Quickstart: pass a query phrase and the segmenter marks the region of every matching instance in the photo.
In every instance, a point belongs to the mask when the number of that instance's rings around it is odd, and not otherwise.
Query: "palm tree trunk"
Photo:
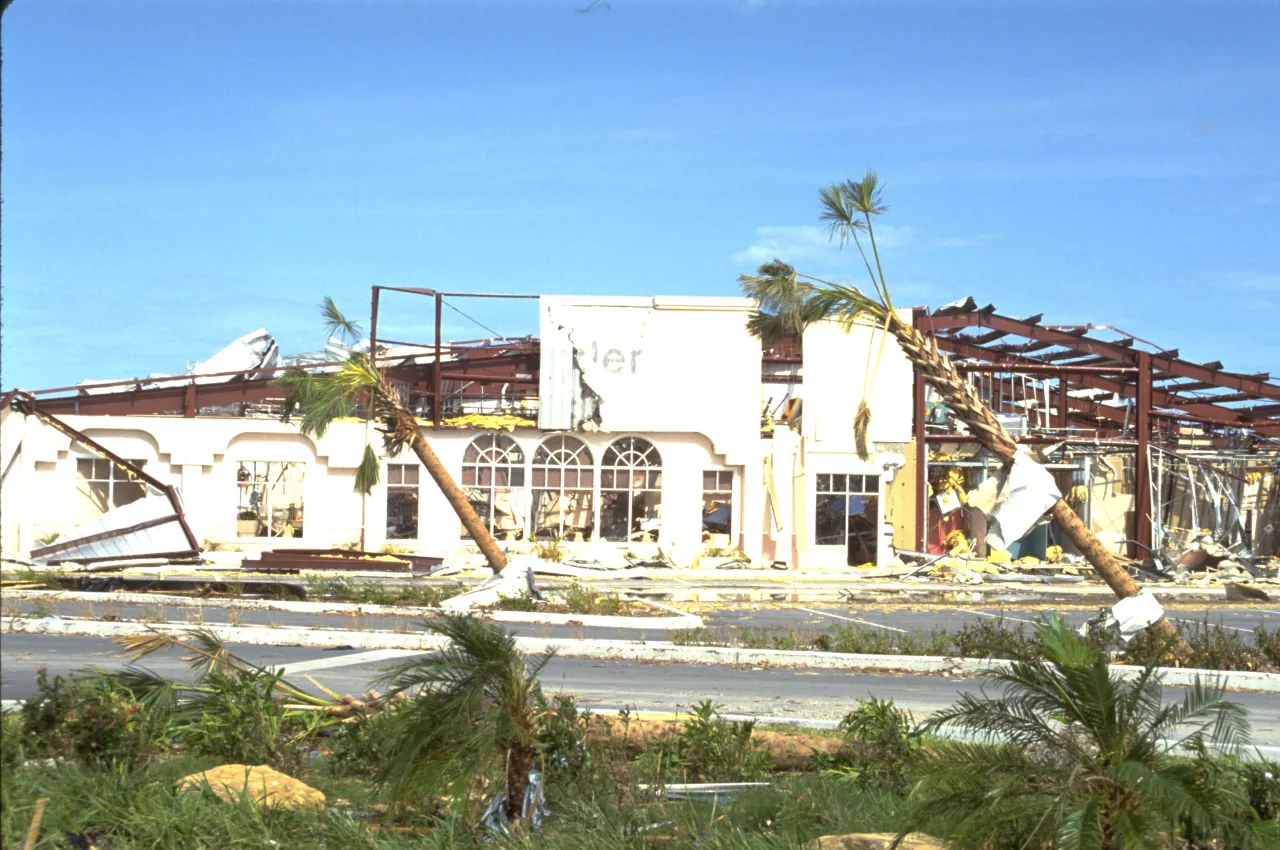
[[[393,426],[396,431],[402,433],[411,431],[414,435],[410,443],[412,450],[435,482],[461,521],[463,526],[480,549],[492,571],[496,574],[507,566],[507,558],[458,485],[454,480],[422,434],[417,423],[410,414],[396,414]]]
[[[961,377],[948,357],[937,349],[936,342],[902,320],[894,313],[890,322],[890,330],[915,367],[935,388],[958,418],[970,428],[979,442],[1005,463],[1012,462],[1017,451],[1017,443],[977,394],[972,385]],[[1142,589],[1129,574],[1123,561],[1107,549],[1064,500],[1059,498],[1050,511],[1052,518],[1090,563],[1098,574],[1120,599],[1137,595]],[[1150,627],[1157,636],[1171,644],[1175,654],[1185,656],[1189,648],[1169,621],[1162,617]]]
[[[519,744],[508,750],[506,770],[506,788],[507,794],[506,811],[509,821],[514,822],[521,818],[524,799],[529,783],[529,776],[534,764],[535,750],[530,746]]]

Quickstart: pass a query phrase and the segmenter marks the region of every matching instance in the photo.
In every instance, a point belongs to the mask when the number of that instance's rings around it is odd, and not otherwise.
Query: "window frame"
[[[848,552],[850,539],[849,522],[855,516],[865,516],[865,513],[851,516],[848,507],[849,499],[856,497],[875,499],[874,514],[870,519],[872,530],[871,538],[874,542],[873,563],[879,560],[881,541],[881,518],[884,509],[883,498],[883,476],[878,473],[816,472],[814,476],[814,482],[810,504],[813,516],[810,526],[811,547],[827,550],[840,548]],[[843,519],[842,540],[836,543],[820,543],[818,526],[819,518],[818,504],[821,497],[844,497],[844,508],[841,514]],[[874,488],[868,486],[868,481],[874,481]],[[822,479],[826,479],[825,490]],[[854,487],[855,478],[858,486]]]
[[[82,482],[88,485],[107,484],[106,505],[97,515],[101,516],[113,510],[146,498],[150,489],[148,484],[140,478],[132,478],[127,470],[122,466],[109,459],[94,455],[76,455],[76,492],[91,499],[91,494],[81,490],[80,486]],[[141,494],[126,502],[117,502],[117,490],[123,486],[140,488]],[[147,462],[143,459],[125,459],[130,463],[144,470]],[[95,477],[100,464],[106,466],[108,478]],[[93,477],[83,476],[81,469],[82,464],[88,464]],[[81,521],[77,515],[77,525]]]
[[[555,531],[556,538],[564,539],[565,530],[566,494],[585,494],[588,501],[586,508],[586,539],[594,541],[598,532],[597,488],[599,477],[592,449],[584,440],[569,434],[553,434],[542,440],[535,449],[531,458],[529,486],[530,496],[530,539],[556,539],[549,537],[540,537],[541,528],[538,520],[540,492],[556,494],[560,506],[558,527]],[[575,473],[577,482],[572,488],[566,484],[569,472]],[[558,479],[557,485],[549,484],[553,472]],[[581,481],[585,472],[589,482],[584,486]],[[569,442],[577,445],[572,451],[568,447]],[[543,477],[542,485],[538,484],[539,472]],[[552,443],[558,443],[556,449],[549,448]],[[545,460],[539,458],[544,454]]]
[[[598,537],[603,542],[628,544],[636,542],[637,537],[648,532],[631,530],[636,524],[636,494],[657,493],[655,519],[661,520],[664,483],[662,455],[655,444],[645,437],[627,435],[616,438],[605,447],[600,460],[598,481],[599,497]],[[605,493],[625,493],[627,511],[626,536],[622,538],[610,538],[605,535],[604,515],[606,508]],[[636,474],[644,475],[644,487],[635,487]],[[662,528],[660,522],[653,536],[654,541],[661,539]],[[625,475],[626,487],[618,487],[616,483],[620,474]],[[636,443],[643,443],[647,448],[637,453]],[[618,463],[607,463],[611,454],[618,459]],[[648,463],[650,457],[656,458],[657,464]],[[611,476],[607,479],[615,483],[606,486],[606,476]],[[625,452],[618,447],[627,442]],[[632,462],[620,462],[631,457]],[[644,460],[643,465],[634,460]]]
[[[725,534],[729,536],[731,541],[734,536],[734,523],[736,510],[737,474],[733,468],[707,468],[703,470],[702,496],[701,501],[703,513],[703,526],[700,531],[700,535]],[[729,510],[728,528],[727,532],[716,532],[708,530],[705,525],[707,515],[708,497],[713,497],[718,495],[725,497],[714,501],[727,502]],[[715,488],[708,489],[707,482],[707,476],[715,476]],[[724,480],[727,476],[727,486]]]
[[[242,460],[234,461],[236,478],[235,483],[239,498],[236,507],[236,539],[253,541],[272,540],[304,540],[306,525],[305,519],[307,496],[306,489],[310,464],[305,461],[287,460]],[[272,533],[273,517],[273,504],[271,475],[274,467],[296,467],[301,469],[301,480],[296,482],[299,493],[299,504],[295,505],[303,516],[301,533],[290,535]],[[240,512],[249,509],[257,509],[251,504],[246,507],[243,500],[246,494],[259,484],[263,487],[263,508],[266,518],[267,535],[240,535],[239,530]],[[250,478],[247,488],[239,477],[239,470],[247,466],[266,465],[266,480],[259,482]],[[292,522],[286,520],[286,524],[296,526],[296,519]],[[257,474],[255,469],[250,475]],[[260,515],[256,522],[261,522]]]
[[[384,501],[384,539],[416,541],[421,539],[421,467],[419,463],[390,462],[386,463],[386,491]],[[392,536],[390,525],[392,493],[412,492],[414,496],[413,536]],[[412,469],[415,481],[411,484],[404,483],[405,473]],[[393,469],[398,469],[401,481],[393,482]]]
[[[471,498],[470,491],[481,491],[487,498],[487,516],[479,516],[494,539],[501,539],[494,526],[497,512],[494,507],[499,492],[520,493],[518,499],[523,505],[516,505],[517,498],[512,499],[513,507],[523,507],[523,515],[517,518],[516,528],[509,530],[517,532],[517,540],[524,540],[528,535],[530,513],[527,495],[529,491],[527,471],[528,457],[523,446],[511,436],[495,432],[477,435],[464,448],[462,463],[461,488],[474,508],[478,502]],[[508,471],[508,483],[500,487],[496,482],[499,468]],[[473,447],[477,449],[477,459],[468,461],[468,455]],[[471,539],[464,526],[460,531],[461,539]],[[497,458],[510,458],[514,454],[518,456],[515,460],[497,463]],[[488,472],[488,483],[481,483],[484,473]],[[489,444],[481,447],[481,442],[487,440]],[[470,476],[474,479],[472,483],[467,483]],[[474,476],[467,475],[474,470]],[[501,442],[506,443],[499,449]]]

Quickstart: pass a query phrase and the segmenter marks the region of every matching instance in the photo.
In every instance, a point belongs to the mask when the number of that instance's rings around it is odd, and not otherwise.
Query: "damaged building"
[[[379,483],[367,497],[352,488],[369,429],[361,407],[314,440],[282,418],[284,390],[273,381],[286,365],[325,371],[355,351],[372,351],[428,430],[432,445],[498,541],[513,548],[555,538],[567,547],[655,548],[678,566],[734,552],[754,565],[818,568],[895,564],[902,553],[940,553],[961,548],[983,558],[994,539],[1010,557],[1047,559],[1066,544],[1042,521],[1011,541],[992,536],[981,488],[999,469],[932,394],[892,338],[878,358],[873,382],[862,379],[878,349],[879,330],[819,321],[797,336],[764,348],[746,329],[754,301],[719,297],[537,297],[538,337],[441,340],[441,309],[453,300],[492,296],[375,286],[370,339],[354,344],[331,339],[321,351],[286,358],[265,329],[247,335],[185,373],[8,394],[1,412],[3,551],[46,560],[97,560],[218,548],[242,551],[387,545],[447,559],[469,545],[456,515],[411,454],[384,459]],[[1114,329],[1070,328],[1002,316],[969,300],[934,310],[905,310],[902,315],[938,339],[1015,436],[1043,452],[1056,486],[1109,546],[1131,557],[1187,547],[1206,534],[1233,555],[1274,556],[1280,548],[1280,388],[1269,376],[1228,373],[1220,363],[1194,364]],[[379,295],[389,290],[434,300],[436,338],[412,343],[378,338]],[[867,460],[856,452],[852,422],[865,392],[872,412]],[[152,528],[169,532],[164,541],[138,538]]]

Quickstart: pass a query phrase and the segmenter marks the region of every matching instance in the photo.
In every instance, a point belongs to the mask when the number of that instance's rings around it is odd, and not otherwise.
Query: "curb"
[[[516,646],[526,653],[539,654],[554,649],[560,657],[722,665],[790,669],[799,668],[883,673],[971,675],[1009,667],[1009,661],[928,656],[899,656],[737,648],[677,646],[673,643],[591,639],[578,640],[516,637]],[[443,647],[445,638],[427,634],[404,634],[381,631],[359,632],[333,629],[275,628],[204,625],[200,626],[225,641],[245,644],[432,651]],[[109,637],[140,635],[153,631],[170,632],[191,630],[190,624],[158,624],[150,626],[134,623],[66,620],[55,618],[36,620],[5,617],[5,633]],[[1280,674],[1245,671],[1225,671],[1159,667],[1164,686],[1191,686],[1196,680],[1215,681],[1228,690],[1280,693]],[[1143,668],[1127,665],[1110,666],[1124,681],[1137,678]]]
[[[438,608],[383,605],[365,603],[319,602],[256,599],[200,598],[172,595],[122,592],[97,593],[81,591],[26,590],[22,591],[5,591],[1,596],[6,599],[153,605],[170,605],[178,607],[287,611],[297,613],[421,617],[451,613],[458,613]],[[481,619],[498,622],[540,625],[561,625],[646,631],[658,631],[701,628],[704,624],[701,617],[643,599],[629,600],[649,607],[672,612],[673,616],[661,617],[638,617],[505,611],[475,612]]]

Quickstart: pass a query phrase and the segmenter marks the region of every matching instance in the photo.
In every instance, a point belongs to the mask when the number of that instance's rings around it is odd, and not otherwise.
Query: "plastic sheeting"
[[[529,778],[521,808],[520,819],[534,830],[540,829],[543,818],[549,814],[545,804],[545,790],[540,772],[534,767],[529,774]],[[492,800],[479,824],[490,834],[506,834],[509,821],[506,812],[507,792],[503,791]]]
[[[986,542],[993,549],[1006,550],[1009,542],[1018,540],[1027,534],[1062,495],[1051,473],[1027,455],[1019,453],[1005,474],[995,506],[988,512],[989,526]]]

